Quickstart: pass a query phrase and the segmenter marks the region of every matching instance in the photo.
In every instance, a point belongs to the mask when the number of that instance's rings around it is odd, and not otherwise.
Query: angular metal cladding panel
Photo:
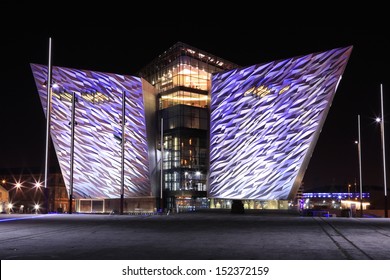
[[[352,51],[352,46],[288,59],[215,74],[212,79],[211,99],[210,170],[208,181],[208,197],[213,198],[242,199],[288,199],[293,198],[301,182],[330,107],[339,82]]]
[[[137,77],[60,67],[52,67],[52,82],[51,136],[66,186],[69,191],[70,177],[70,155],[71,129],[69,123],[71,119],[71,100],[65,98],[66,94],[74,92],[77,98],[75,119],[76,123],[74,145],[74,182],[73,189],[75,198],[119,198],[121,188],[121,144],[122,128],[121,124],[122,106],[122,94],[126,92],[125,157],[125,197],[147,196],[151,194],[145,114],[141,79]],[[32,70],[45,115],[47,106],[47,66],[35,64],[31,64]]]

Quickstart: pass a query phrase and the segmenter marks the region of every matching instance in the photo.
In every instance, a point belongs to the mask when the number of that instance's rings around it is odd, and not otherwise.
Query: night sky
[[[373,121],[380,113],[380,83],[384,86],[385,112],[385,126],[388,157],[390,148],[390,77],[388,69],[389,62],[390,36],[380,36],[373,27],[318,28],[314,27],[296,28],[286,27],[265,29],[255,25],[249,28],[238,25],[234,28],[224,28],[218,25],[209,30],[203,26],[177,26],[165,25],[146,27],[142,24],[101,28],[94,25],[60,27],[53,24],[49,27],[24,25],[23,28],[10,28],[2,33],[2,72],[1,77],[2,93],[0,117],[1,123],[0,169],[17,168],[44,168],[45,144],[45,129],[46,123],[30,67],[30,63],[48,64],[48,39],[52,36],[52,64],[58,66],[131,75],[136,75],[140,69],[179,40],[180,41],[243,66],[256,64],[329,50],[333,48],[353,46],[353,50],[304,178],[305,188],[332,185],[345,185],[359,181],[357,139],[358,130],[357,115],[361,114],[362,160],[363,185],[383,185],[382,160],[380,133],[380,126]]]

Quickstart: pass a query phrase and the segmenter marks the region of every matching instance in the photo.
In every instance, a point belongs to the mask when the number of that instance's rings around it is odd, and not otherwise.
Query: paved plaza
[[[40,215],[0,214],[0,259],[5,260],[30,260],[35,259],[52,260],[175,260],[320,260],[390,260],[390,219],[380,218],[316,217],[301,216],[291,213],[248,212],[244,214],[232,214],[227,211],[207,211],[162,215],[113,215],[91,214],[52,214]]]

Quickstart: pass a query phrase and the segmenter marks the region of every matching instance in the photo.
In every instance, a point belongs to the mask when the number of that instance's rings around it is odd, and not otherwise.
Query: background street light
[[[357,142],[358,148],[359,166],[360,187],[360,216],[363,217],[363,213],[362,196],[362,170],[361,153],[361,141],[360,124],[360,115],[358,115],[358,141],[354,141]]]
[[[386,219],[388,217],[387,202],[387,187],[386,170],[386,166],[385,147],[385,141],[384,122],[384,116],[383,97],[383,88],[382,83],[380,87],[381,89],[381,118],[377,117],[376,122],[380,123],[381,127],[381,142],[382,146],[383,164],[383,168],[384,188],[384,215]]]
[[[38,214],[38,212],[40,208],[39,204],[35,204],[34,206],[35,214]]]
[[[8,212],[10,215],[13,211],[13,203],[8,203],[7,208],[8,206]]]

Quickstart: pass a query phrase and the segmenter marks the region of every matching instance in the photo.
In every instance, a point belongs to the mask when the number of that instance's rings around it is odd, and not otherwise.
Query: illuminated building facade
[[[285,200],[294,198],[301,183],[308,164],[351,52],[353,47],[347,47],[314,54],[227,71],[213,75],[211,97],[210,160],[210,166],[208,196],[212,198],[263,200]]]
[[[246,200],[247,208],[263,208],[267,200],[269,205],[279,200],[293,198],[300,184],[352,48],[342,48],[320,53],[242,68],[231,62],[185,44],[178,42],[141,70],[139,77],[59,67],[53,67],[51,136],[68,191],[70,179],[71,108],[72,92],[77,98],[75,118],[76,122],[74,141],[74,196],[76,200],[76,212],[107,212],[119,208],[121,181],[122,102],[125,95],[125,212],[141,209],[153,211],[162,206],[166,209],[189,210],[201,207],[216,207],[221,203],[228,208],[231,199]],[[32,64],[32,69],[45,114],[47,101],[47,66]]]
[[[118,198],[121,192],[122,115],[123,97],[125,101],[125,114],[124,197],[129,198],[126,202],[126,209],[143,208],[153,209],[156,193],[153,193],[153,172],[155,168],[154,127],[155,99],[152,87],[144,80],[137,77],[59,67],[52,67],[52,92],[51,137],[68,192],[70,188],[71,130],[70,122],[72,118],[71,102],[73,92],[77,101],[75,107],[75,118],[74,151],[73,194],[77,201],[76,211],[85,211],[104,212],[118,209]],[[42,105],[46,114],[47,102],[47,66],[32,64],[31,66]],[[134,200],[130,198],[143,198]]]
[[[174,45],[169,49],[142,69],[140,75],[155,87],[158,105],[158,120],[163,119],[163,140],[159,139],[159,143],[163,142],[163,196],[165,200],[165,206],[169,209],[188,210],[201,207],[208,207],[206,180],[209,167],[209,145],[208,141],[209,135],[209,104],[212,74],[222,71],[232,69],[238,66],[226,60],[180,42]],[[160,128],[161,133],[161,122],[158,121]]]

